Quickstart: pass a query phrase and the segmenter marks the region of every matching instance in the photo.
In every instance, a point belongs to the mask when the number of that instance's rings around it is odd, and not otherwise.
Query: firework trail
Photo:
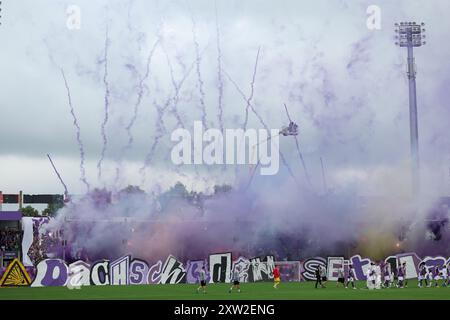
[[[255,63],[254,68],[251,84],[250,83],[251,89],[250,94],[247,100],[247,104],[245,112],[245,118],[243,126],[243,130],[245,131],[247,127],[248,119],[249,109],[254,93],[254,87],[257,69],[258,62],[259,58],[260,50],[260,46],[258,49]]]
[[[229,74],[224,70],[224,73],[225,75],[233,85],[238,92],[244,100],[247,103],[251,110],[255,115],[258,119],[261,124],[268,130],[268,128],[265,123],[261,116],[259,114],[255,109],[253,105],[250,100],[246,97],[245,93],[241,90],[237,83],[233,80]]]
[[[57,176],[63,186],[66,195],[69,195],[68,189],[56,167],[53,162],[49,154],[47,154],[47,156]]]
[[[223,104],[222,106],[223,100],[223,89],[224,85],[222,75],[222,55],[220,43],[220,33],[218,19],[217,6],[217,2],[215,2],[215,19],[216,23],[217,57],[217,65],[218,87],[219,94],[218,99],[218,116],[219,124],[221,131],[222,133],[223,131]]]
[[[144,165],[138,170],[141,176],[141,185],[145,184],[146,177],[146,173],[145,169],[150,165],[153,159],[156,148],[160,140],[166,132],[163,120],[164,114],[166,110],[170,103],[171,98],[170,95],[163,107],[160,107],[155,101],[153,102],[154,106],[158,113],[157,118],[155,122],[157,130],[157,134],[155,136],[152,144],[150,150],[146,156],[144,161]]]
[[[131,19],[131,13],[133,6],[135,2],[135,0],[131,0],[129,3],[127,11],[127,26],[128,30],[130,33],[133,32],[133,28],[134,30],[132,23],[130,23]]]
[[[170,58],[167,51],[164,46],[162,46],[164,54],[165,54],[167,62],[174,91],[175,92],[172,98],[173,103],[172,106],[172,112],[177,122],[177,126],[182,127],[180,128],[185,128],[184,124],[180,115],[179,115],[177,106],[179,101],[179,93],[181,89],[181,85],[177,83],[175,79],[173,67],[170,61]]]
[[[304,170],[305,176],[306,179],[308,184],[311,186],[311,182],[309,174],[302,154],[299,146],[299,142],[297,136],[294,135],[294,137],[296,145],[297,152],[299,156],[302,166]],[[284,104],[285,111],[289,121],[292,122],[292,120],[289,114],[286,104]]]
[[[160,42],[159,37],[155,42],[151,50],[147,59],[146,70],[145,74],[141,77],[138,88],[137,96],[137,100],[134,107],[133,115],[129,123],[126,127],[128,138],[128,144],[125,146],[124,151],[130,149],[134,141],[134,138],[132,133],[132,129],[134,125],[138,115],[139,108],[141,104],[145,89],[145,81],[149,78],[150,72],[150,67],[153,56],[157,46]]]
[[[145,81],[149,78],[150,74],[150,69],[151,63],[153,56],[158,44],[159,44],[160,38],[158,37],[153,46],[151,50],[147,59],[146,70],[144,75],[140,79],[138,87],[137,98],[136,102],[134,106],[133,115],[125,129],[126,129],[128,137],[128,141],[127,145],[123,147],[121,154],[121,158],[132,146],[134,141],[134,137],[132,133],[132,129],[137,119],[139,108],[141,104],[145,89]],[[115,184],[117,184],[120,178],[121,164],[116,169]]]
[[[201,120],[203,125],[206,131],[208,129],[207,118],[207,114],[205,100],[204,83],[202,77],[201,71],[201,67],[200,46],[197,38],[196,27],[196,22],[193,14],[189,6],[190,17],[191,15],[192,29],[192,36],[194,45],[196,60],[196,72],[198,84],[199,93],[200,107],[202,115],[201,116]],[[201,178],[197,168],[195,165],[194,169],[195,169],[196,176],[203,180],[206,184],[206,178]],[[210,168],[211,167],[207,166],[208,172],[210,172]]]
[[[108,37],[108,31],[107,29],[105,40],[105,47],[104,58],[102,62],[104,63],[104,73],[103,82],[105,87],[104,106],[104,119],[101,125],[101,134],[103,141],[103,145],[100,158],[97,164],[98,172],[98,178],[100,181],[102,174],[102,163],[104,159],[108,141],[107,142],[106,130],[105,130],[109,117],[109,102],[110,91],[108,79],[108,49],[110,41]]]
[[[322,157],[320,157],[321,167],[322,173],[323,183],[324,191],[327,192],[328,190],[327,184],[326,181],[324,166],[323,162]]]
[[[134,111],[133,116],[130,121],[126,128],[128,136],[128,144],[125,149],[129,149],[132,145],[134,141],[134,138],[132,134],[132,129],[134,125],[138,115],[138,111],[144,94],[145,84],[144,86],[145,81],[149,78],[150,72],[150,67],[153,55],[159,42],[159,39],[157,39],[153,46],[147,59],[146,70],[145,74],[140,80],[138,90],[137,100],[134,106]]]
[[[170,104],[179,93],[185,81],[188,77],[192,71],[195,65],[195,60],[186,71],[186,72],[178,83],[175,83],[174,88],[175,92],[173,94],[170,94],[162,107],[160,107],[154,102],[155,107],[158,113],[156,121],[157,133],[154,138],[153,142],[149,151],[146,156],[144,161],[144,165],[139,169],[139,173],[141,174],[142,178],[141,185],[144,185],[146,179],[145,170],[151,163],[153,159],[156,148],[165,132],[165,128],[163,126],[163,120],[165,112],[169,108]],[[202,51],[201,55],[204,53]]]
[[[224,69],[224,73],[226,76],[234,86],[235,88],[246,102],[249,103],[252,112],[253,112],[267,132],[271,132],[270,131],[268,127],[262,118],[251,103],[248,102],[248,100],[244,93],[239,87],[237,84],[225,70]],[[283,153],[279,150],[280,159],[282,160],[283,165],[287,168],[288,172],[292,178],[296,183],[298,186],[298,184],[297,180],[285,158]]]
[[[205,93],[203,88],[204,84],[202,78],[200,66],[201,66],[200,50],[200,46],[197,39],[196,28],[196,23],[193,15],[191,11],[192,29],[192,33],[193,39],[196,58],[196,70],[200,99],[200,105],[202,113],[202,122],[206,130],[207,129],[208,129],[207,123],[206,121],[207,117],[205,101]]]
[[[80,179],[86,186],[87,188],[88,193],[90,189],[90,184],[87,182],[85,169],[84,165],[85,161],[85,157],[84,148],[81,138],[81,129],[78,123],[78,120],[75,114],[71,98],[71,94],[69,86],[63,69],[61,68],[60,70],[63,78],[67,93],[68,101],[68,103],[73,120],[73,125],[75,126],[76,130],[76,137],[79,148],[80,156],[80,175],[81,173]]]

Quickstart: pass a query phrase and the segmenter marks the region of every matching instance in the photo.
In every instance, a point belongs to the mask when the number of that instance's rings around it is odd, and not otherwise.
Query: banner
[[[231,252],[211,253],[206,259],[181,261],[174,255],[169,255],[164,261],[160,260],[152,264],[127,254],[114,260],[100,260],[90,263],[79,260],[69,264],[61,259],[43,259],[34,267],[25,268],[15,260],[8,267],[4,274],[10,283],[18,283],[35,287],[54,286],[66,286],[70,288],[91,285],[126,285],[199,283],[199,273],[203,268],[206,272],[206,280],[210,283],[230,283],[233,272],[238,271],[240,282],[273,281],[273,270],[276,264],[280,268],[281,281],[312,281],[316,279],[315,272],[320,265],[325,269],[330,281],[337,280],[338,271],[348,275],[349,265],[352,265],[356,280],[367,280],[368,271],[374,261],[356,254],[348,259],[341,257],[314,257],[301,261],[275,261],[274,257],[270,255],[250,258],[239,256],[233,260]],[[449,269],[450,259],[442,256],[427,256],[420,259],[415,252],[398,254],[386,257],[383,261],[376,263],[380,268],[388,264],[395,278],[400,265],[405,269],[405,279],[417,278],[421,264],[430,271]]]
[[[29,256],[28,257],[28,252],[33,242],[33,218],[31,217],[23,217],[22,220],[22,224],[23,234],[22,243],[23,261],[23,265],[26,266],[33,266],[33,264]]]

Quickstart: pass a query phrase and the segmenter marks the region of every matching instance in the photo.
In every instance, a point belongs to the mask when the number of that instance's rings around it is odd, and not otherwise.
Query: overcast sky
[[[87,180],[95,187],[114,182],[116,167],[122,168],[118,185],[139,184],[143,181],[139,172],[158,132],[156,105],[162,106],[174,91],[166,52],[177,83],[187,74],[179,93],[178,111],[187,129],[192,129],[193,121],[201,119],[201,92],[196,63],[194,33],[201,54],[200,71],[209,127],[219,128],[219,101],[218,60],[215,2],[206,0],[176,1],[4,0],[2,5],[0,67],[0,191],[13,194],[20,189],[27,193],[63,193],[62,188],[45,155],[50,152],[70,192],[85,193],[86,187],[80,180],[80,153],[61,68],[66,76],[85,151]],[[450,193],[450,45],[449,41],[450,21],[442,15],[450,10],[449,0],[398,0],[394,1],[332,0],[306,1],[217,0],[217,21],[220,39],[223,92],[223,127],[239,128],[244,120],[246,103],[225,74],[229,74],[248,98],[250,93],[256,54],[260,50],[252,103],[270,128],[279,128],[287,123],[282,103],[287,102],[293,119],[300,124],[300,143],[309,169],[317,185],[321,182],[320,157],[324,160],[332,184],[363,183],[372,173],[387,168],[405,167],[409,156],[408,85],[406,75],[406,50],[394,46],[394,23],[403,20],[425,22],[427,45],[416,50],[420,145],[424,178],[446,193]],[[193,186],[189,178],[179,176],[167,159],[171,146],[169,135],[177,124],[174,114],[167,112],[162,119],[167,130],[147,171],[145,189],[149,189],[149,180],[168,186],[179,178]],[[103,180],[97,180],[97,167],[103,144],[101,132],[105,106],[105,36],[108,29],[108,51],[109,117],[104,130],[108,141],[105,156]],[[138,100],[139,82],[145,73],[148,56],[159,35],[160,43],[156,46],[136,120],[131,129],[134,142],[129,150],[123,151],[128,139],[127,130]],[[296,175],[302,175],[293,140],[280,138],[281,148]],[[368,5],[378,5],[381,10],[381,30],[371,30],[366,26]],[[72,4],[80,9],[80,29],[68,29],[67,9]],[[249,117],[249,127],[262,128],[258,119],[252,112]],[[218,171],[217,180],[230,179],[231,173]],[[178,168],[190,177],[196,177],[191,169]]]

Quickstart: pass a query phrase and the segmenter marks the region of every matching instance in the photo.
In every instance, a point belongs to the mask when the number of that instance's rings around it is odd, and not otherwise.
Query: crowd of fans
[[[19,250],[21,245],[23,232],[18,230],[5,227],[5,229],[1,230],[0,231],[0,247],[1,251],[15,251]]]
[[[51,257],[51,252],[62,243],[62,232],[53,232],[55,233],[48,232],[44,233],[40,233],[38,227],[34,226],[33,229],[33,241],[27,253],[34,265],[38,264],[42,260]]]

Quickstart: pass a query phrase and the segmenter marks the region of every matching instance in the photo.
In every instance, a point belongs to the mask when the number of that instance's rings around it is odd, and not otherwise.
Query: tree
[[[49,216],[55,216],[58,210],[64,206],[64,204],[62,203],[48,203],[47,208],[42,211],[42,215]]]
[[[214,188],[214,194],[220,194],[229,192],[233,189],[232,188],[230,185],[224,184],[222,185],[215,185]]]
[[[144,190],[143,190],[138,186],[128,185],[128,186],[120,191],[120,193],[133,194],[140,194],[144,195],[146,194]]]
[[[169,197],[177,196],[175,197],[186,197],[188,196],[188,192],[185,186],[185,185],[180,182],[178,182],[167,191],[163,194],[170,196]]]
[[[20,209],[20,212],[21,210],[23,216],[28,217],[34,217],[39,216],[39,211],[31,206],[29,205],[25,207]]]

